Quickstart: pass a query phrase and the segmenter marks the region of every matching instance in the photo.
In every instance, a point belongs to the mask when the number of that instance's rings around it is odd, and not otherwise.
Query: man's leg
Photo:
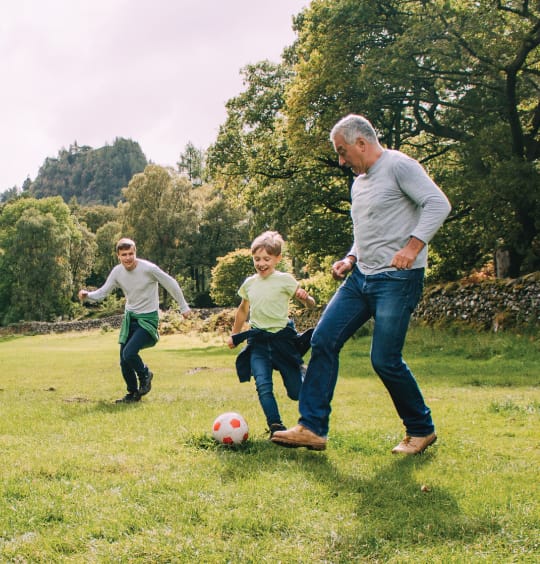
[[[121,348],[121,357],[120,361],[122,373],[129,393],[137,392],[143,395],[139,390],[138,385],[137,376],[142,380],[151,373],[140,357],[139,352],[142,348],[146,347],[152,344],[153,340],[151,336],[146,330],[139,326],[137,322],[132,322],[127,341]]]
[[[408,328],[411,314],[419,299],[422,290],[423,270],[412,270],[410,271],[390,272],[368,278],[368,294],[375,310],[375,322],[371,352],[371,360],[374,369],[381,379],[388,391],[397,411],[405,426],[408,437],[428,437],[428,445],[435,441],[434,428],[430,410],[425,403],[419,387],[411,371],[402,358],[402,351]]]
[[[353,272],[341,286],[329,303],[314,332],[311,340],[312,352],[303,384],[300,393],[299,408],[300,414],[299,425],[287,431],[274,434],[273,442],[288,446],[304,446],[318,450],[323,450],[329,426],[329,418],[331,410],[331,402],[337,380],[340,350],[348,339],[370,318],[371,314],[367,303],[362,296],[364,276],[355,268]]]

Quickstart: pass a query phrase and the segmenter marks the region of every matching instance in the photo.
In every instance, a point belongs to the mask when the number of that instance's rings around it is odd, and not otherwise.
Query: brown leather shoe
[[[318,435],[301,425],[297,425],[285,431],[276,431],[271,438],[271,441],[281,446],[290,447],[305,447],[311,450],[321,451],[326,449],[326,445],[327,439]]]
[[[437,439],[436,433],[431,434],[423,437],[406,436],[397,446],[392,449],[392,453],[398,453],[410,455],[420,454],[424,452],[426,448],[433,444]]]

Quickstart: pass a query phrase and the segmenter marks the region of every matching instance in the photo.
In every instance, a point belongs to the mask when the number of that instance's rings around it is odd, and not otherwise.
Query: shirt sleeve
[[[166,273],[156,265],[153,265],[153,275],[160,285],[171,295],[178,305],[181,313],[185,313],[191,310],[177,281],[173,277]]]
[[[109,274],[105,282],[101,287],[96,290],[87,293],[86,299],[92,302],[97,302],[102,300],[110,294],[114,290],[119,287],[116,280],[116,266]]]
[[[405,159],[396,164],[395,170],[396,179],[401,190],[413,201],[422,208],[420,218],[411,235],[427,244],[433,237],[441,226],[451,210],[450,202],[442,191],[429,176],[421,164],[413,159]]]

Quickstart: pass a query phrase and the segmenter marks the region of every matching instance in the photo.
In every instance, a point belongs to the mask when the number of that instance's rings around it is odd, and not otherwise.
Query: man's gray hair
[[[350,145],[355,144],[357,137],[364,137],[368,143],[377,143],[378,141],[377,134],[370,121],[362,116],[354,114],[349,114],[336,123],[332,129],[330,134],[330,138],[333,143],[336,134],[340,134],[343,135],[345,142]]]

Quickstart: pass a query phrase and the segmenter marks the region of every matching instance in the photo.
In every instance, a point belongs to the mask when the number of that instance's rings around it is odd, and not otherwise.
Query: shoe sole
[[[326,448],[326,444],[316,445],[300,443],[295,442],[280,438],[272,437],[271,441],[281,446],[289,448],[307,448],[308,450],[319,451],[324,451]]]
[[[423,454],[427,448],[433,445],[437,440],[437,436],[435,436],[432,441],[428,444],[420,451],[416,454]]]

